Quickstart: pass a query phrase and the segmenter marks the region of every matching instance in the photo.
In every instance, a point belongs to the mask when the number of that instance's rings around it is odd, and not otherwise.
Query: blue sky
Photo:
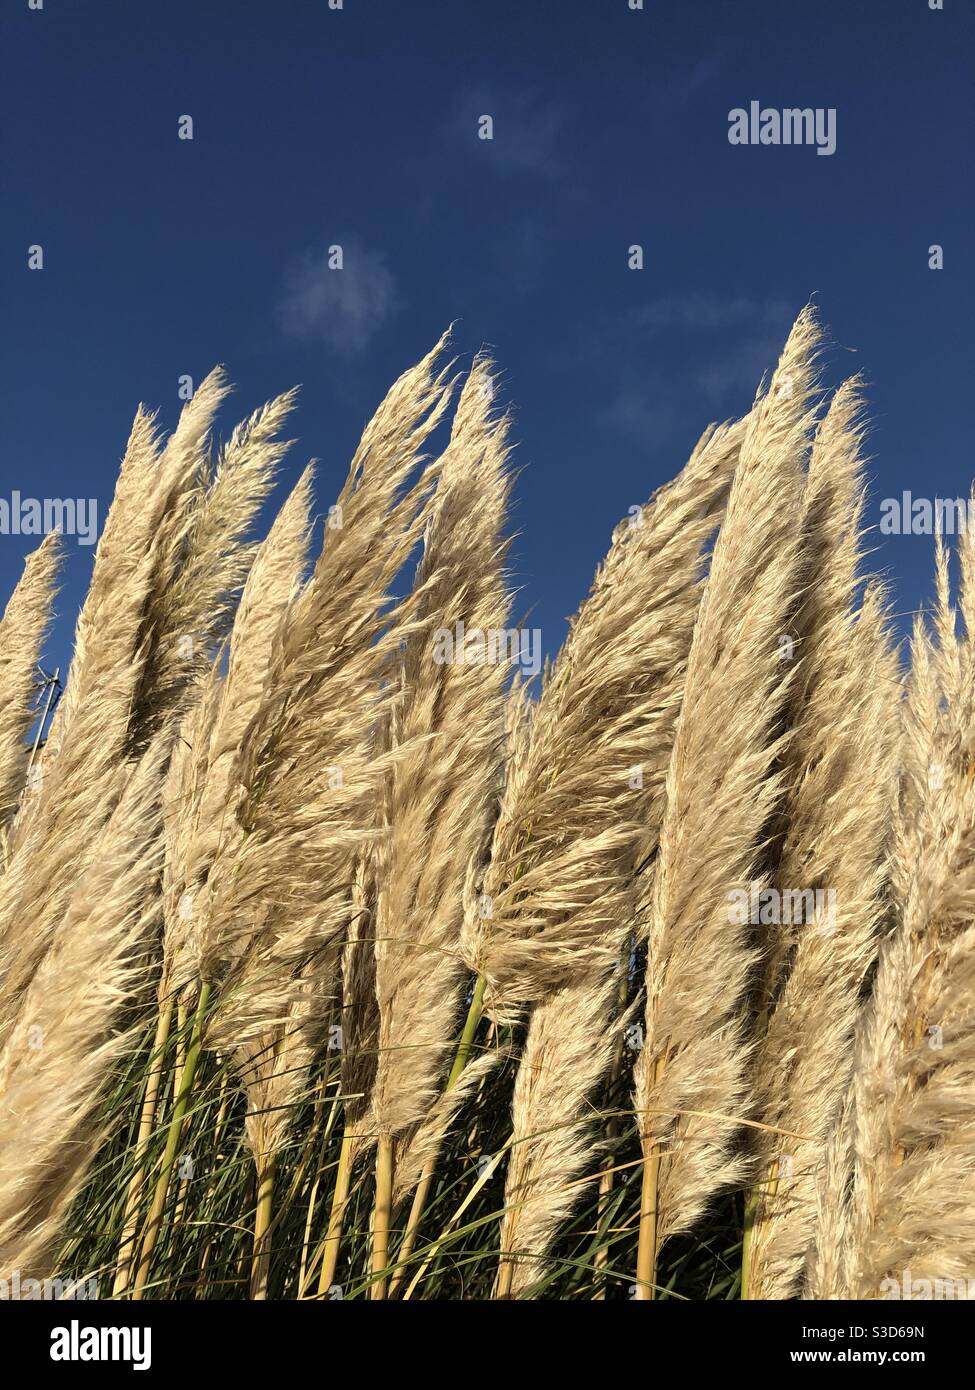
[[[833,335],[827,380],[861,369],[869,379],[874,520],[885,495],[964,496],[975,473],[971,444],[973,200],[970,164],[975,7],[963,0],[856,0],[646,0],[642,13],[618,0],[346,0],[338,12],[324,0],[52,0],[5,0],[0,26],[0,295],[3,306],[0,495],[98,497],[103,516],[136,402],[143,400],[174,422],[179,378],[224,362],[238,387],[224,425],[297,381],[304,387],[279,497],[309,456],[320,458],[319,505],[333,500],[360,429],[390,382],[457,319],[457,350],[493,349],[514,414],[518,467],[513,564],[524,610],[554,651],[619,518],[680,467],[706,422],[744,412],[796,313],[813,294]],[[836,108],[837,150],[826,158],[809,147],[731,146],[727,113],[754,100],[767,107]],[[892,578],[901,613],[931,595],[931,539],[877,536],[876,564]],[[64,662],[93,552],[72,542],[49,660]],[[0,591],[9,593],[31,542],[0,535]],[[329,244],[345,248],[341,286],[324,265]],[[27,246],[44,246],[44,270],[27,270]],[[477,140],[479,115],[493,115],[494,141]],[[644,270],[627,269],[627,247],[644,246]],[[944,246],[945,269],[928,269],[928,246]],[[193,141],[176,136],[182,114],[194,118]]]

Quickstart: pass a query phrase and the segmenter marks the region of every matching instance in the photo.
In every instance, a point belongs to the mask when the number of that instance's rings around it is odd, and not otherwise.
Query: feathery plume
[[[167,748],[163,737],[154,741],[136,768],[118,773],[121,790],[115,809],[93,842],[91,858],[70,892],[63,928],[21,1000],[0,1056],[0,1268],[43,1278],[66,1212],[82,1184],[91,1159],[104,1133],[98,1107],[111,1066],[133,1039],[120,1026],[126,1008],[145,979],[149,946],[159,915],[158,877],[161,853],[160,785]]]
[[[969,1280],[975,1264],[975,1233],[971,1197],[975,1168],[975,928],[971,925],[975,900],[975,801],[972,690],[975,666],[972,631],[967,625],[972,612],[973,537],[963,536],[961,606],[967,628],[959,640],[949,594],[946,558],[939,547],[938,606],[934,625],[939,641],[933,649],[920,618],[915,626],[912,667],[904,709],[901,798],[894,826],[893,872],[895,924],[882,946],[871,999],[860,1020],[848,1126],[839,1126],[830,1155],[847,1180],[835,1178],[821,1198],[825,1212],[816,1249],[810,1257],[806,1296],[874,1299],[902,1293],[907,1278],[930,1296],[937,1281]]]
[[[58,533],[51,533],[26,560],[24,572],[13,593],[0,620],[0,831],[11,821],[22,791],[27,761],[24,742],[33,718],[32,698],[35,690],[37,664],[50,617],[59,560]]]
[[[659,492],[635,524],[623,523],[583,605],[531,719],[528,747],[517,760],[494,838],[494,855],[486,879],[496,915],[473,940],[488,983],[489,1006],[497,1017],[508,1018],[536,998],[516,1082],[497,1289],[500,1296],[521,1293],[535,1281],[555,1234],[583,1188],[573,1181],[594,1155],[592,1092],[611,1066],[621,1019],[611,1024],[625,939],[636,921],[640,869],[652,856],[662,809],[662,792],[700,589],[706,542],[718,523],[734,467],[741,428],[709,431],[676,481]]]
[[[350,1147],[348,1161],[351,1168],[362,1149],[372,1143],[375,1137],[369,1123],[370,1104],[378,1057],[379,1013],[375,982],[376,972],[375,925],[378,890],[374,850],[371,846],[357,862],[352,895],[352,910],[342,958],[342,1024],[341,1086],[345,1131]]]
[[[206,931],[207,885],[213,865],[220,855],[234,856],[243,832],[234,815],[239,789],[240,745],[263,699],[276,636],[300,589],[307,561],[311,524],[313,470],[309,465],[286,500],[258,550],[243,590],[230,637],[226,677],[221,679],[214,667],[198,701],[186,717],[183,737],[172,762],[168,803],[175,808],[167,838],[167,905],[162,992],[185,986],[197,973],[201,950],[200,933]]]
[[[158,457],[153,422],[140,408],[134,422],[112,504],[97,547],[91,584],[77,624],[74,654],[62,699],[38,767],[38,779],[11,830],[9,864],[0,884],[0,1043],[15,1016],[21,997],[65,917],[68,898],[90,845],[118,802],[118,768],[124,760],[131,707],[145,655],[144,613],[151,590],[159,519],[147,506]]]
[[[746,1099],[746,1056],[742,1014],[751,958],[743,929],[730,909],[730,891],[760,879],[760,846],[784,789],[774,763],[783,750],[779,731],[790,682],[779,656],[779,639],[786,632],[798,589],[802,473],[812,419],[813,359],[819,336],[811,311],[805,310],[794,326],[766,395],[758,399],[751,416],[691,644],[679,723],[667,778],[667,804],[660,836],[649,925],[645,1042],[635,1068],[635,1103],[645,1152],[637,1297],[652,1298],[658,1247],[670,1235],[690,1227],[714,1192],[742,1175],[732,1144]]]
[[[891,792],[897,746],[899,685],[897,664],[885,626],[882,591],[873,586],[859,609],[862,510],[858,382],[841,386],[816,434],[805,493],[803,536],[804,588],[796,619],[798,665],[788,722],[793,734],[784,758],[789,784],[783,809],[784,833],[773,878],[783,918],[771,933],[754,1064],[755,1114],[765,1127],[753,1133],[753,1155],[757,1177],[743,1260],[743,1296],[756,1299],[793,1297],[815,1229],[817,1175],[851,1075],[853,1035],[861,990],[877,949],[877,932],[884,911],[885,839],[893,811]],[[820,915],[791,921],[796,908],[816,901]]]
[[[236,995],[238,1044],[253,1041],[288,1016],[303,968],[314,960],[322,997],[330,994],[348,914],[355,853],[374,837],[373,809],[386,767],[374,754],[371,731],[382,710],[379,680],[389,647],[388,591],[419,535],[432,482],[431,469],[410,486],[424,438],[438,425],[450,396],[444,373],[433,374],[442,343],[394,385],[364,434],[326,531],[326,542],[310,578],[288,608],[276,634],[259,705],[241,741],[233,812],[240,830],[233,853],[218,855],[207,880],[206,931],[200,938],[200,973],[204,979],[224,979],[228,991],[243,970],[253,967],[261,979],[261,994],[250,1001],[245,1024],[241,992]]]
[[[707,431],[682,473],[619,528],[530,718],[530,732],[509,775],[482,886],[491,915],[468,914],[462,945],[470,968],[486,978],[486,1012],[498,1021],[515,1022],[527,1007],[602,962],[606,935],[632,916],[630,880],[639,863],[652,859],[661,812],[664,781],[699,590],[703,547],[716,526],[735,466],[743,428],[740,424]]]
[[[419,1169],[408,1157],[410,1132],[424,1120],[437,1100],[448,1052],[453,1043],[466,973],[459,950],[467,863],[483,855],[500,774],[507,657],[490,649],[507,630],[509,599],[502,571],[506,546],[502,533],[508,494],[506,421],[490,417],[491,363],[478,358],[460,396],[415,584],[414,627],[405,640],[386,814],[389,830],[378,850],[375,926],[376,990],[379,1012],[378,1060],[371,1096],[371,1127],[381,1138],[398,1139],[399,1197],[407,1195],[415,1178],[402,1180],[407,1167],[419,1178]]]
[[[206,378],[184,410],[179,424],[160,460],[160,482],[170,473],[174,495],[167,513],[147,626],[150,635],[146,663],[133,706],[130,741],[137,748],[150,737],[169,708],[186,707],[200,681],[207,676],[215,651],[233,621],[235,601],[256,553],[244,540],[271,488],[277,467],[291,443],[275,438],[293,408],[297,394],[294,388],[268,403],[235,427],[229,441],[219,448],[215,467],[210,467],[208,438],[214,415],[229,389],[219,368]]]

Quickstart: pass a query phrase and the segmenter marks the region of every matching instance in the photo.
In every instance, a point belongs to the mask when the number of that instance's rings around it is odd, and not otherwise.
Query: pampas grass
[[[27,559],[22,577],[9,601],[0,621],[0,831],[4,830],[16,809],[24,784],[28,764],[24,741],[32,721],[37,664],[50,616],[58,564],[58,537],[53,532]]]
[[[377,1066],[371,1088],[369,1124],[377,1139],[377,1164],[389,1163],[388,1208],[410,1195],[434,1155],[449,1117],[436,1103],[463,998],[464,969],[460,946],[467,866],[484,854],[501,766],[506,660],[492,657],[488,643],[507,631],[509,600],[503,569],[506,545],[503,535],[508,493],[506,420],[493,420],[491,362],[478,358],[460,396],[450,440],[440,466],[436,504],[425,533],[423,557],[414,584],[413,629],[405,638],[390,749],[394,761],[388,781],[385,815],[387,829],[378,851],[374,921]],[[382,1294],[389,1236],[377,1227],[373,1270],[380,1275],[374,1292]]]
[[[761,847],[784,788],[775,764],[785,745],[780,723],[792,677],[779,648],[799,589],[800,532],[798,524],[803,464],[811,424],[812,362],[819,338],[812,314],[805,312],[794,327],[766,394],[759,399],[750,419],[691,644],[681,713],[668,772],[667,797],[649,914],[644,1045],[635,1068],[635,1105],[641,1120],[644,1169],[637,1276],[639,1298],[653,1297],[660,1246],[669,1237],[692,1226],[716,1192],[742,1178],[741,1160],[735,1146],[739,1123],[748,1106],[748,1050],[744,1026],[744,997],[754,957],[744,927],[730,908],[730,893],[762,878]]]
[[[807,309],[745,420],[707,429],[683,470],[623,523],[539,689],[511,666],[510,431],[492,362],[480,354],[458,381],[440,343],[395,383],[366,427],[316,549],[311,468],[276,507],[263,542],[252,539],[283,459],[295,392],[276,398],[215,443],[230,386],[220,368],[204,380],[169,437],[139,408],[80,614],[63,700],[27,779],[36,669],[52,602],[59,544],[49,538],[32,557],[0,624],[0,830],[0,1275],[94,1277],[118,1299],[878,1298],[906,1276],[941,1285],[975,1275],[970,1195],[975,1163],[972,892],[975,542],[935,546],[935,609],[904,655],[894,651],[887,587],[869,567],[862,383],[846,382],[829,399],[816,375],[823,334]],[[827,893],[827,921],[741,916],[740,898],[801,901]]]
[[[839,389],[815,436],[803,501],[803,590],[794,622],[797,670],[787,721],[792,734],[783,759],[789,782],[772,880],[784,903],[797,888],[822,894],[823,917],[773,926],[760,966],[761,986],[753,1063],[757,1113],[765,1126],[750,1133],[756,1184],[748,1215],[742,1277],[743,1298],[784,1298],[796,1295],[806,1253],[815,1235],[816,1181],[852,1070],[852,1041],[861,990],[877,951],[883,913],[887,832],[892,818],[900,677],[887,628],[882,589],[868,588],[861,602],[863,488],[859,480],[861,436],[858,384],[850,381]]]
[[[581,1190],[573,1181],[594,1160],[590,1097],[609,1069],[621,1020],[612,1016],[627,934],[636,920],[639,875],[655,849],[664,782],[700,590],[703,546],[717,525],[735,463],[740,429],[709,433],[677,481],[657,495],[636,522],[623,524],[537,705],[517,783],[521,796],[506,806],[496,828],[494,854],[485,879],[497,912],[483,936],[483,969],[488,985],[488,1007],[502,1018],[536,998],[515,1087],[498,1290],[505,1297],[528,1289],[556,1232]]]
[[[872,995],[858,1022],[855,1057],[844,1109],[838,1116],[820,1191],[821,1233],[809,1256],[808,1297],[877,1299],[892,1296],[939,1297],[934,1287],[959,1279],[967,1289],[975,1253],[971,1197],[975,1158],[975,993],[971,855],[973,820],[972,691],[975,608],[973,537],[967,532],[960,541],[962,636],[950,595],[947,551],[939,536],[937,600],[933,642],[921,618],[916,622],[901,745],[901,786],[892,853],[893,925],[881,948]],[[917,1281],[916,1292],[902,1293],[906,1279]]]
[[[116,807],[93,844],[90,864],[73,886],[59,939],[45,955],[12,1020],[0,1058],[0,1126],[4,1180],[0,1187],[0,1266],[42,1277],[71,1200],[77,1195],[106,1123],[99,1115],[99,1101],[113,1060],[131,1041],[122,1028],[127,1000],[137,991],[147,969],[152,927],[159,921],[158,872],[161,860],[161,770],[166,751],[165,739],[158,738],[131,772],[123,776]]]

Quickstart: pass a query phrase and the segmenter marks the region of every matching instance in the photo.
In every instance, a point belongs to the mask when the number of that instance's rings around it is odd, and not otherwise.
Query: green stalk
[[[350,1188],[352,1164],[352,1143],[349,1134],[344,1131],[341,1145],[335,1185],[332,1198],[328,1227],[322,1250],[322,1262],[318,1285],[318,1298],[325,1298],[333,1283],[338,1260],[344,1215]]]
[[[182,1071],[178,1093],[169,1126],[166,1146],[150,1212],[143,1238],[136,1278],[132,1296],[133,1300],[141,1300],[148,1277],[154,1249],[162,1223],[171,1174],[174,1167],[184,1119],[193,1085],[202,1047],[203,1022],[210,991],[209,983],[202,983],[194,1020],[192,1035]]]
[[[355,1143],[347,1128],[343,1128],[336,1179],[333,1190],[326,1237],[318,1247],[306,1270],[306,1257],[318,1191],[331,1132],[340,1107],[341,1098],[338,1092],[332,1099],[322,1138],[318,1163],[310,1193],[301,1257],[297,1298],[304,1299],[320,1259],[321,1265],[316,1297],[325,1297],[333,1284],[338,1261],[344,1218],[351,1184],[352,1160]],[[327,1065],[321,1081],[322,1105],[331,1082]],[[316,1107],[316,1127],[321,1107]],[[337,1081],[341,1088],[341,1074]]]
[[[740,1288],[739,1299],[746,1302],[749,1298],[750,1265],[752,1245],[760,1194],[758,1187],[753,1187],[749,1191],[745,1201]]]
[[[215,1162],[219,1162],[221,1154],[222,1135],[227,1107],[227,1072],[221,1069],[219,1106],[214,1127],[212,1143]],[[200,1259],[196,1287],[196,1297],[199,1299],[205,1286],[205,1277],[213,1242],[213,1236],[207,1236]],[[214,1193],[214,1181],[212,1173],[208,1179],[203,1201],[205,1206]]]
[[[414,1197],[405,1234],[397,1256],[397,1265],[390,1284],[389,1297],[394,1296],[405,1275],[406,1266],[414,1249],[425,1207],[432,1186],[439,1154],[439,1149],[429,1159],[424,1169]],[[445,1093],[449,1093],[461,1075],[469,1059],[475,1037],[483,1012],[485,981],[484,976],[478,976],[454,1061],[445,1086]]]
[[[611,1112],[606,1129],[607,1138],[611,1144],[619,1136],[620,1128],[617,1098],[623,1066],[623,1035],[618,1031],[607,1091]],[[620,979],[617,994],[617,1026],[625,1013],[628,1001],[629,987],[628,967],[632,937],[628,932],[620,960]],[[611,1151],[607,1156],[600,1182],[597,1209],[597,1230],[610,1204],[614,1178],[614,1159]],[[596,1269],[602,1269],[609,1264],[609,1241],[596,1249],[593,1262]],[[594,1301],[605,1301],[607,1284],[605,1280],[592,1296]]]
[[[750,1190],[745,1204],[740,1289],[739,1300],[746,1301],[750,1300],[751,1277],[751,1265],[756,1237],[762,1223],[759,1212],[764,1197],[774,1198],[777,1187],[778,1175],[778,1164],[776,1160],[769,1167],[767,1185],[757,1184]]]
[[[184,1000],[180,999],[177,1004],[177,1015],[176,1056],[177,1068],[174,1078],[174,1090],[173,1099],[174,1105],[178,1097],[178,1090],[181,1080],[185,1057],[187,1014],[187,1007]],[[188,1182],[184,1179],[180,1181],[172,1218],[173,1224],[178,1224],[182,1216]],[[180,1138],[185,1131],[186,1124],[185,1118]]]
[[[467,1064],[473,1045],[473,1041],[483,1013],[483,1006],[486,983],[484,976],[478,976],[473,993],[471,1003],[454,1062],[445,1088],[448,1092],[457,1081]]]
[[[163,1071],[163,1059],[169,1036],[174,1008],[173,996],[171,994],[158,1014],[150,1063],[151,1069],[147,1078],[141,1113],[135,1153],[136,1168],[128,1187],[112,1297],[116,1299],[122,1298],[128,1289],[132,1266],[135,1255],[139,1200],[145,1176],[145,1157],[154,1126],[157,1102]]]

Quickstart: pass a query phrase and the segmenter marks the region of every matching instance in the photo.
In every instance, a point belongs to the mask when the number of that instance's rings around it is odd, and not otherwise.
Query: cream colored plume
[[[514,713],[515,746],[485,883],[494,911],[467,933],[468,950],[485,974],[494,1015],[509,1018],[535,1000],[514,1092],[512,1141],[505,1192],[498,1293],[521,1294],[544,1273],[541,1261],[584,1186],[575,1180],[586,1167],[596,1172],[593,1092],[611,1066],[621,1019],[613,1017],[624,945],[635,925],[642,877],[655,850],[663,790],[700,589],[706,542],[716,527],[735,465],[742,426],[709,431],[676,481],[658,493],[640,515],[620,528],[531,717]]]
[[[241,740],[234,771],[232,853],[218,853],[207,881],[205,931],[199,937],[199,969],[203,978],[222,982],[226,1001],[224,1018],[238,1045],[251,1047],[291,1017],[293,1008],[306,994],[306,967],[315,971],[314,999],[331,998],[342,940],[347,928],[355,854],[374,838],[374,808],[387,765],[374,754],[371,732],[383,709],[378,683],[392,640],[387,635],[389,590],[421,532],[434,474],[429,469],[414,482],[423,441],[441,420],[450,393],[444,374],[434,372],[441,344],[394,385],[364,434],[336,506],[330,510],[325,545],[309,580],[289,605],[275,634],[260,700]],[[260,983],[257,988],[235,988],[243,977]]]
[[[403,649],[385,812],[388,831],[377,847],[374,933],[376,961],[375,990],[379,1014],[377,1067],[371,1094],[369,1129],[398,1140],[396,1196],[403,1197],[418,1180],[422,1166],[409,1141],[437,1104],[457,1031],[467,976],[459,949],[468,863],[484,856],[503,758],[504,689],[510,670],[510,652],[506,639],[510,601],[503,570],[507,542],[503,534],[509,488],[507,422],[493,417],[491,363],[478,358],[460,396],[414,586],[415,601]]]
[[[23,1278],[50,1275],[51,1251],[71,1202],[78,1193],[104,1133],[100,1102],[114,1062],[133,1041],[123,1027],[135,993],[144,991],[160,909],[158,878],[161,860],[160,788],[168,741],[157,738],[135,768],[118,770],[119,793],[114,810],[91,843],[90,860],[69,889],[63,926],[17,1006],[0,1057],[0,1271],[20,1270]]]
[[[167,784],[167,885],[162,994],[185,985],[199,973],[210,930],[208,880],[217,856],[234,857],[243,833],[234,813],[240,791],[239,748],[250,723],[260,709],[276,636],[299,591],[307,563],[311,524],[313,470],[308,467],[284,503],[256,555],[242,594],[230,639],[225,678],[214,667],[197,703],[185,717],[181,738],[174,755]]]
[[[59,560],[58,535],[52,532],[27,559],[23,573],[0,620],[0,832],[12,818],[23,789],[27,763],[25,740],[35,715],[33,699],[37,684],[37,664],[50,617]]]
[[[969,1297],[975,1260],[975,1221],[971,1198],[975,1180],[975,843],[975,709],[975,606],[973,536],[966,532],[960,543],[962,638],[949,597],[947,559],[939,542],[935,647],[918,619],[904,715],[900,803],[894,826],[893,869],[895,923],[881,950],[872,996],[859,1024],[848,1123],[837,1127],[820,1196],[821,1213],[817,1244],[810,1255],[807,1298]]]
[[[528,1005],[605,963],[607,939],[633,920],[632,875],[652,860],[662,808],[664,782],[699,592],[703,547],[717,525],[737,459],[743,425],[708,430],[681,475],[621,525],[545,685],[508,778],[481,892],[491,911],[468,914],[462,945],[470,968],[486,977],[486,1011],[499,1020],[514,1021]]]
[[[91,584],[77,626],[74,653],[63,696],[32,787],[12,830],[9,865],[0,883],[0,1044],[6,1035],[36,969],[64,921],[69,897],[84,858],[117,803],[119,769],[125,758],[130,712],[145,656],[144,612],[151,593],[159,519],[147,509],[158,460],[152,420],[140,410],[134,424],[112,504],[97,548]]]
[[[665,1238],[691,1226],[715,1192],[741,1177],[743,1167],[734,1147],[739,1120],[748,1103],[744,1022],[745,996],[752,960],[746,927],[736,920],[731,893],[761,879],[762,843],[785,790],[776,765],[784,750],[781,729],[792,669],[779,657],[800,586],[802,478],[812,423],[813,358],[820,335],[808,309],[794,326],[768,390],[753,408],[688,657],[683,703],[667,779],[667,804],[660,836],[649,921],[645,1041],[635,1069],[635,1099],[644,1145],[644,1182],[638,1274],[641,1298],[651,1296],[658,1249]]]
[[[38,780],[11,835],[11,859],[0,890],[0,1039],[13,1007],[54,938],[64,911],[66,890],[91,840],[114,808],[116,775],[121,762],[138,755],[185,701],[212,661],[213,627],[202,634],[185,631],[190,611],[214,615],[226,600],[225,585],[237,583],[245,570],[240,536],[255,513],[282,447],[269,439],[290,407],[290,396],[275,402],[234,435],[216,479],[207,479],[209,437],[215,413],[229,389],[219,368],[205,380],[183,410],[176,429],[160,450],[153,418],[138,410],[95,558],[93,575],[76,630],[75,647],[64,694],[38,768]],[[28,918],[34,926],[28,935],[17,925]]]
[[[882,591],[872,586],[860,606],[863,496],[858,382],[850,382],[839,389],[816,436],[804,498],[803,551],[804,588],[794,624],[797,671],[787,718],[793,736],[783,759],[789,782],[772,878],[781,910],[779,923],[762,930],[760,972],[763,982],[754,1059],[755,1117],[766,1127],[751,1132],[756,1187],[744,1262],[747,1296],[756,1299],[795,1297],[815,1230],[817,1189],[828,1137],[837,1122],[852,1070],[852,1040],[864,981],[876,955],[878,930],[885,908],[885,840],[892,817],[899,720],[899,672],[888,632]]]
[[[245,539],[273,483],[278,464],[290,445],[276,437],[294,407],[297,391],[292,390],[266,404],[234,429],[229,440],[219,448],[215,466],[211,466],[207,433],[215,411],[229,389],[218,368],[200,386],[186,408],[161,460],[161,473],[171,458],[178,488],[164,519],[165,540],[146,624],[151,636],[144,675],[132,709],[131,743],[136,747],[150,737],[169,709],[188,705],[210,668],[216,648],[233,623],[236,600],[256,552]]]

